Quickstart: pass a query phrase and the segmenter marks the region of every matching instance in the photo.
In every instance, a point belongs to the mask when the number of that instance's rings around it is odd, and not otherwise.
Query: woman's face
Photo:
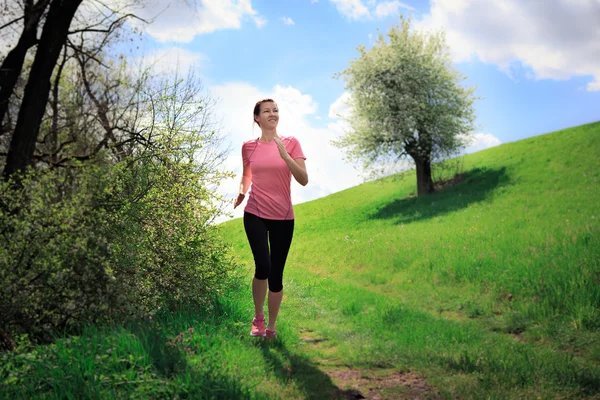
[[[272,102],[265,102],[260,105],[260,111],[258,116],[255,116],[255,119],[259,124],[261,128],[269,129],[273,129],[277,127],[279,116],[277,104]]]

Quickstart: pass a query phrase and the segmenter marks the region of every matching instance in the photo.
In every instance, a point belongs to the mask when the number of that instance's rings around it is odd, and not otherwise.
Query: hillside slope
[[[85,327],[79,336],[58,337],[53,345],[29,347],[26,343],[15,352],[0,354],[0,399],[80,398],[299,399],[543,399],[600,398],[600,184],[600,123],[594,123],[511,143],[462,157],[462,179],[431,195],[416,199],[414,171],[371,182],[296,207],[296,231],[284,277],[284,299],[277,325],[277,340],[249,337],[253,307],[250,286],[253,262],[240,219],[219,225],[240,264],[240,278],[232,276],[227,292],[217,292],[211,304],[189,310],[159,310],[152,320]]]
[[[450,394],[497,393],[526,397],[535,393],[584,395],[600,389],[600,228],[600,123],[593,123],[522,140],[464,156],[462,180],[431,195],[416,199],[414,171],[357,186],[321,199],[295,206],[296,230],[284,277],[286,292],[281,317],[293,331],[316,332],[327,338],[326,345],[308,347],[318,358],[333,359],[335,365],[353,365],[358,368],[390,367],[421,370],[436,384],[444,386]],[[252,259],[240,219],[221,225],[251,277]]]

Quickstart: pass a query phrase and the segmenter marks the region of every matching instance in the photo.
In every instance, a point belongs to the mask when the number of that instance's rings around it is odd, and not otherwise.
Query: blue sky
[[[310,180],[308,187],[293,186],[292,195],[295,205],[363,182],[358,170],[342,161],[343,153],[327,144],[348,128],[334,115],[347,112],[341,101],[344,97],[344,81],[333,77],[358,56],[357,46],[369,46],[378,32],[385,33],[399,22],[399,13],[412,17],[415,29],[429,30],[443,28],[455,62],[454,66],[468,77],[464,84],[477,86],[476,95],[483,97],[476,104],[478,130],[472,151],[600,119],[600,13],[600,0],[549,0],[545,1],[497,0],[407,0],[403,1],[357,0],[202,0],[192,9],[183,2],[152,0],[143,12],[147,16],[156,16],[155,22],[145,28],[143,52],[167,68],[192,66],[200,74],[207,89],[219,101],[214,115],[222,122],[222,133],[228,136],[233,150],[226,165],[237,173],[241,171],[240,146],[243,141],[260,135],[260,131],[252,128],[252,104],[263,96],[275,97],[281,108],[279,134],[297,136],[305,149]],[[239,181],[238,177],[223,185],[223,193],[234,198]]]

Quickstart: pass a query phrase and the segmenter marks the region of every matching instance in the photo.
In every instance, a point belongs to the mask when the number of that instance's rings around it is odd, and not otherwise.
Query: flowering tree
[[[410,29],[410,20],[401,19],[401,24],[392,28],[387,35],[388,42],[381,33],[372,48],[359,47],[360,57],[351,61],[349,67],[337,75],[343,77],[346,82],[346,88],[350,93],[350,117],[346,118],[352,129],[332,144],[345,150],[349,161],[362,161],[365,169],[411,157],[416,167],[418,196],[434,191],[431,171],[432,163],[448,157],[467,144],[475,127],[474,123],[475,117],[473,108],[475,87],[465,88],[460,85],[460,81],[466,78],[452,68],[450,56],[443,32],[428,34]]]

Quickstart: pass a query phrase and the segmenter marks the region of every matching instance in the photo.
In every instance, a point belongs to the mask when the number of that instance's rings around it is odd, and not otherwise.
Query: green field
[[[54,344],[3,356],[0,366],[0,398],[80,398],[82,392],[88,398],[249,398],[282,399],[357,398],[359,391],[365,398],[511,398],[552,399],[600,397],[600,123],[594,123],[510,143],[462,157],[461,179],[429,196],[417,198],[414,171],[368,183],[313,201],[295,206],[296,230],[284,277],[285,295],[278,323],[278,340],[272,341],[248,337],[253,310],[250,287],[253,262],[240,219],[222,224],[222,231],[241,262],[244,279],[238,288],[220,296],[213,308],[163,315],[155,321],[123,327],[89,328],[82,336],[59,340]]]

